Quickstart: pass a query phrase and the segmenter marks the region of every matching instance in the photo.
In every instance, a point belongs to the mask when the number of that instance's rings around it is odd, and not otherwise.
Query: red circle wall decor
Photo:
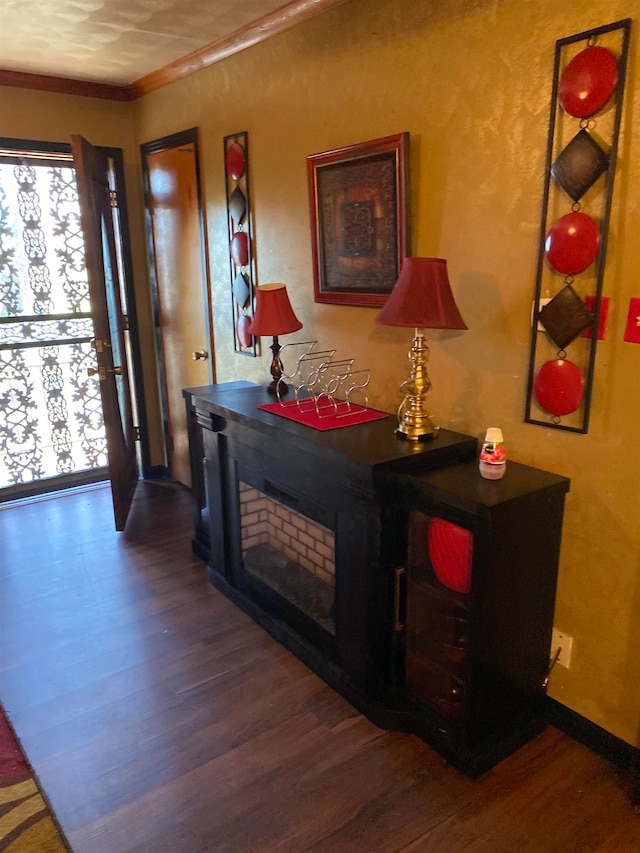
[[[590,266],[597,256],[600,244],[600,228],[593,218],[582,212],[574,211],[559,218],[551,227],[545,236],[545,251],[548,262],[555,271],[564,275],[574,275],[582,272]]]
[[[611,98],[618,81],[618,62],[614,54],[606,48],[596,45],[592,45],[583,50],[572,59],[562,73],[559,84],[558,97],[562,108],[570,115],[577,118],[587,118],[599,112]]]
[[[245,174],[246,165],[245,150],[239,142],[235,141],[229,145],[226,154],[226,169],[227,175],[231,177],[234,181],[239,181]]]
[[[536,373],[533,388],[536,400],[541,407],[550,414],[558,417],[569,414],[578,409],[583,399],[584,383],[584,378],[578,367],[572,362],[566,359],[558,358],[544,363]]]
[[[246,232],[242,231],[238,231],[233,234],[230,248],[231,252],[231,256],[235,264],[241,267],[246,267],[248,263],[248,236]]]
[[[236,324],[236,334],[239,342],[242,347],[250,347],[252,340],[252,336],[248,331],[251,323],[251,319],[247,314],[242,314],[238,316]]]

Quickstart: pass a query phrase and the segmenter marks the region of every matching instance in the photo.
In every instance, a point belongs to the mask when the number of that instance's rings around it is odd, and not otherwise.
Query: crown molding
[[[122,86],[44,75],[0,69],[0,86],[7,86],[44,91],[67,95],[75,95],[119,101],[129,101],[134,100],[130,86]]]
[[[289,3],[225,38],[197,50],[133,83],[130,88],[134,98],[138,98],[190,74],[203,69],[246,48],[261,42],[325,11],[329,8],[343,4],[348,0],[292,0]]]
[[[226,58],[246,48],[261,42],[321,13],[330,8],[343,4],[348,0],[293,0],[285,5],[231,35],[197,50],[143,77],[129,85],[122,86],[0,69],[0,85],[34,89],[71,95],[77,95],[121,101],[132,101]]]

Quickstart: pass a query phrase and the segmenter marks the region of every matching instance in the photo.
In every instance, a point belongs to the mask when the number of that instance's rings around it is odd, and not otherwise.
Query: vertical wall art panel
[[[618,146],[631,20],[627,19],[556,41],[556,48],[536,284],[533,310],[525,421],[580,433],[588,432],[597,340],[602,338],[608,301],[602,294],[610,216]]]
[[[253,250],[253,234],[249,188],[248,132],[238,132],[224,137],[224,156],[228,225],[232,312],[234,343],[234,350],[238,353],[255,357],[257,353],[256,339],[248,332],[253,310],[253,293],[256,282],[255,265]]]

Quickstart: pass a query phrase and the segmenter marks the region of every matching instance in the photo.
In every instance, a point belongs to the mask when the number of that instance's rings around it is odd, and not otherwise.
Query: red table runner
[[[267,411],[321,431],[330,430],[387,418],[386,413],[360,406],[349,405],[340,401],[336,401],[336,406],[329,404],[322,405],[317,408],[312,400],[305,399],[299,402],[295,400],[258,405],[259,409]]]

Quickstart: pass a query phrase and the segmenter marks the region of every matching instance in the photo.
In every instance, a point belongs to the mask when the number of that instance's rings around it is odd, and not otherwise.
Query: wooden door
[[[188,435],[182,388],[206,385],[214,381],[210,304],[204,236],[204,217],[201,199],[199,175],[198,133],[195,129],[143,145],[142,152],[149,228],[151,264],[154,276],[157,301],[157,327],[159,338],[167,458],[172,479],[191,487]]]
[[[86,262],[94,327],[94,344],[98,367],[96,372],[100,387],[106,433],[108,458],[116,530],[124,530],[138,479],[138,470],[127,358],[128,344],[126,337],[126,312],[123,307],[124,292],[121,281],[116,244],[116,236],[109,176],[110,167],[107,156],[80,136],[72,136],[72,151],[75,164],[86,256]]]

